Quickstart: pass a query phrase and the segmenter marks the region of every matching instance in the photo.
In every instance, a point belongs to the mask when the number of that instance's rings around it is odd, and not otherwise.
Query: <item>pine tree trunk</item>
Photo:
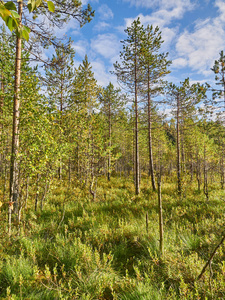
[[[207,169],[206,154],[206,148],[204,144],[204,193],[206,197],[207,200],[209,200],[208,189],[208,174]]]
[[[181,148],[180,146],[181,150],[181,172],[184,173],[186,172],[185,156],[184,145],[184,134],[182,129],[181,133],[181,137],[180,140]]]
[[[224,181],[225,177],[224,172],[224,144],[222,144],[222,153],[220,161],[220,165],[221,181],[221,189],[224,189]]]
[[[63,80],[61,80],[60,95],[60,128],[62,127],[62,123],[63,109]],[[62,161],[61,156],[59,160],[59,165],[58,172],[59,180],[63,179],[62,178]],[[61,136],[60,138],[60,142],[62,142],[61,140]]]
[[[178,194],[181,195],[181,170],[180,153],[180,121],[179,117],[180,113],[180,103],[179,96],[177,96],[177,176],[178,190]]]
[[[108,171],[107,178],[108,176],[108,181],[110,181],[111,171],[111,103],[109,98],[109,147],[108,162]]]
[[[16,214],[18,209],[19,185],[19,167],[18,162],[19,140],[19,120],[20,98],[20,93],[21,71],[21,66],[22,44],[22,39],[17,36],[16,41],[16,49],[15,72],[14,95],[13,117],[13,121],[12,144],[11,160],[10,175],[10,199],[8,217],[8,224],[9,236],[11,233],[11,218],[13,206]],[[23,0],[18,3],[18,8],[19,19],[18,21],[20,27],[21,25],[23,5]]]
[[[202,191],[201,190],[201,164],[198,151],[197,152],[196,156],[197,162],[196,171],[196,175],[198,187],[198,192]]]
[[[153,154],[152,147],[152,123],[151,106],[150,88],[149,67],[148,69],[148,131],[149,155],[149,170],[151,178],[152,185],[153,191],[156,191],[155,179],[154,174]]]
[[[139,164],[139,150],[138,131],[138,104],[137,85],[137,60],[135,55],[135,60],[134,65],[135,63],[134,70],[135,76],[134,80],[135,86],[135,191],[136,195],[138,195],[140,191],[140,183]]]
[[[159,225],[160,241],[160,252],[163,257],[164,251],[164,244],[163,227],[163,219],[162,206],[161,189],[161,174],[159,174],[158,177],[158,203],[159,219]]]

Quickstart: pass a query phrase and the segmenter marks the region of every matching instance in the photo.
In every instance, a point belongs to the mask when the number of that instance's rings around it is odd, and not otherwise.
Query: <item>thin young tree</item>
[[[206,90],[205,86],[198,83],[190,85],[189,78],[188,78],[181,82],[180,86],[176,86],[175,84],[168,84],[167,95],[168,98],[166,102],[172,106],[172,110],[175,115],[176,123],[176,139],[177,161],[177,187],[178,193],[181,197],[182,191],[182,170],[181,149],[182,151],[181,144],[181,135],[183,134],[183,130],[184,121],[192,116],[193,117],[197,105],[205,96]]]
[[[61,148],[67,143],[64,141],[65,133],[65,124],[64,120],[66,112],[68,108],[69,103],[69,99],[75,74],[74,73],[74,63],[73,61],[75,53],[72,47],[72,43],[70,40],[68,44],[65,48],[63,44],[55,50],[57,54],[53,56],[49,64],[45,66],[45,76],[44,80],[47,87],[49,98],[49,103],[53,108],[53,112],[55,109],[55,121],[57,121],[59,125],[60,132],[59,133],[59,144]],[[59,179],[63,178],[62,177],[62,158],[60,158],[58,172]],[[62,149],[62,151],[62,152],[66,151]]]
[[[117,61],[114,65],[114,74],[116,74],[119,82],[123,85],[128,88],[129,93],[134,94],[134,106],[135,124],[134,128],[135,144],[135,177],[135,192],[137,196],[140,191],[140,173],[139,152],[138,129],[138,98],[140,90],[141,80],[141,62],[140,58],[142,49],[142,42],[144,34],[144,30],[143,25],[142,26],[139,17],[136,21],[135,19],[129,28],[128,26],[125,31],[127,34],[127,39],[122,41],[123,45],[123,50],[120,52],[121,64]]]
[[[106,133],[107,153],[108,151],[107,158],[107,177],[110,182],[111,173],[112,169],[112,153],[113,149],[115,146],[112,140],[113,136],[113,127],[115,127],[117,122],[119,122],[118,118],[126,102],[125,101],[125,95],[121,95],[121,91],[119,88],[115,88],[113,84],[110,82],[107,87],[103,89],[102,93],[100,93],[99,98],[101,106],[101,112],[106,119],[107,125],[106,124],[107,130],[106,128],[107,134]]]
[[[85,10],[82,10],[82,6],[81,2],[74,3],[64,0],[61,3],[49,1],[32,0],[26,1],[22,0],[18,2],[18,9],[12,1],[10,1],[5,4],[2,0],[1,5],[1,16],[11,31],[15,30],[17,36],[16,39],[16,47],[15,70],[14,93],[13,123],[12,140],[11,162],[10,175],[10,189],[9,216],[9,234],[11,234],[11,217],[13,205],[17,214],[17,205],[19,194],[19,167],[18,163],[19,145],[19,123],[20,101],[21,68],[22,50],[22,39],[29,40],[29,34],[31,30],[23,24],[24,21],[27,25],[32,23],[32,33],[41,39],[44,46],[47,46],[51,40],[51,39],[43,33],[43,37],[40,29],[44,30],[43,26],[39,26],[38,22],[31,21],[29,22],[29,18],[22,19],[26,15],[22,13],[25,7],[30,13],[36,14],[49,15],[49,19],[53,25],[59,24],[61,25],[67,21],[72,17],[76,18],[82,26],[85,23],[90,21],[93,15],[90,6]],[[52,14],[55,10],[56,14]]]
[[[165,84],[162,79],[169,73],[168,66],[172,63],[168,59],[168,53],[159,53],[161,47],[163,42],[162,38],[161,33],[158,26],[154,28],[148,25],[144,31],[144,35],[142,45],[142,53],[141,58],[143,66],[142,65],[144,75],[143,78],[144,82],[143,89],[144,98],[147,98],[147,105],[148,117],[147,121],[148,125],[148,138],[149,160],[149,173],[151,177],[152,187],[155,192],[156,189],[154,169],[154,162],[152,144],[152,118],[153,98],[159,94]]]

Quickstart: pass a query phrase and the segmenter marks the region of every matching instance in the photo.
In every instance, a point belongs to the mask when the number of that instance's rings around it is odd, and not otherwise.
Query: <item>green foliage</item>
[[[224,209],[222,201],[218,195],[217,200],[210,200],[206,203],[203,193],[193,197],[195,185],[190,186],[185,200],[181,202],[176,198],[175,187],[170,183],[164,183],[162,187],[165,227],[165,257],[161,259],[159,253],[157,199],[156,194],[151,191],[146,192],[144,188],[147,180],[143,180],[143,193],[135,197],[130,197],[134,187],[130,178],[116,178],[112,177],[109,183],[103,178],[99,179],[96,201],[91,201],[82,193],[82,189],[74,184],[70,188],[55,185],[42,213],[35,212],[31,209],[32,203],[28,201],[28,212],[23,216],[20,236],[16,235],[9,240],[7,236],[1,233],[1,239],[6,247],[0,248],[0,271],[1,295],[2,299],[19,299],[23,298],[36,299],[178,299],[223,299],[225,294],[224,267],[224,244],[214,258],[211,266],[213,275],[207,270],[203,278],[199,281],[195,281],[222,234]],[[145,215],[147,210],[149,215],[149,234],[146,230]]]

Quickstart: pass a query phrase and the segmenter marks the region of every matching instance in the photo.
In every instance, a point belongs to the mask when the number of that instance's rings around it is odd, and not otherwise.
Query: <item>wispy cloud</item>
[[[106,30],[112,27],[111,26],[109,23],[102,21],[104,22],[100,22],[98,23],[94,26],[94,30],[99,32],[102,31]]]
[[[115,76],[111,74],[107,68],[106,67],[103,61],[99,60],[98,60],[91,62],[92,68],[92,69],[98,82],[101,86],[107,86],[111,81],[116,87],[117,85],[117,80]]]
[[[108,6],[109,5],[104,4],[102,5],[98,8],[97,12],[99,15],[99,19],[102,20],[106,20],[113,19],[114,15],[112,11]]]
[[[166,10],[175,9],[173,8],[178,8],[182,10],[191,10],[194,8],[197,1],[195,0],[185,0],[187,1],[181,0],[123,0],[123,2],[131,3],[129,4],[138,7],[149,8],[153,8],[157,9],[159,8],[163,8]]]
[[[87,40],[80,40],[78,41],[72,45],[73,49],[76,51],[76,55],[78,55],[83,58],[84,58],[84,57],[86,54],[88,50],[89,46],[89,44]]]
[[[89,3],[97,3],[100,1],[98,0],[81,0],[81,1],[83,5],[87,5]]]
[[[213,65],[214,61],[219,55],[220,50],[224,49],[225,45],[225,39],[224,41],[225,31],[225,4],[222,0],[217,0],[214,5],[218,7],[218,16],[214,18],[208,18],[204,20],[198,20],[195,25],[194,30],[192,31],[185,30],[179,37],[176,44],[177,55],[178,57],[175,61],[175,63],[179,63],[183,60],[187,61],[187,65],[193,70],[200,74],[207,76],[211,73],[210,69]]]
[[[102,56],[106,59],[108,59],[111,63],[114,62],[119,54],[119,51],[120,43],[117,36],[114,34],[102,34],[100,35],[99,35],[94,39],[91,40],[91,47],[94,52],[96,52]]]

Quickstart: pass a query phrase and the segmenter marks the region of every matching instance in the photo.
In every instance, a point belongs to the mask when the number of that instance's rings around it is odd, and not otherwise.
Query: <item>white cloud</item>
[[[80,57],[84,58],[84,57],[87,52],[87,48],[88,50],[89,45],[87,40],[79,40],[79,41],[75,43],[74,42],[72,46],[73,48]]]
[[[163,7],[165,9],[173,9],[177,7],[182,8],[185,10],[190,10],[194,8],[195,6],[195,1],[187,0],[186,1],[182,0],[122,0],[125,2],[129,3],[134,6],[138,7],[151,8],[161,8]]]
[[[220,18],[220,20],[224,22],[225,20],[225,2],[222,0],[216,0],[215,2],[215,6],[219,8]]]
[[[109,70],[107,70],[103,61],[99,60],[91,62],[92,68],[93,71],[98,82],[101,86],[107,86],[111,81],[116,87],[117,85],[117,83],[115,75],[109,73]]]
[[[139,14],[135,19],[139,17],[143,25],[150,24],[152,24],[155,28],[155,26],[159,26],[159,28],[170,25],[172,21],[179,19],[182,19],[185,12],[186,12],[185,7],[181,6],[176,6],[178,7],[174,7],[170,10],[163,8],[156,11],[149,15],[144,16],[143,14]],[[125,21],[125,25],[126,27],[130,26],[134,19],[135,18],[126,18]]]
[[[109,5],[104,4],[100,6],[97,11],[99,15],[99,19],[104,20],[106,20],[113,19],[114,15],[112,11],[108,6]]]
[[[81,0],[82,4],[83,5],[87,5],[89,3],[97,3],[100,1],[98,0]]]
[[[109,23],[102,21],[104,22],[100,22],[95,25],[93,29],[97,31],[103,31],[109,28],[110,28],[111,25]]]
[[[182,68],[187,66],[188,62],[186,59],[182,58],[180,58],[173,60],[173,62],[172,67],[175,68]]]
[[[208,18],[204,20],[198,20],[193,31],[191,32],[185,30],[179,37],[176,44],[177,56],[179,57],[175,61],[179,62],[183,59],[187,61],[190,68],[195,71],[206,76],[210,76],[210,68],[214,65],[214,60],[218,58],[220,52],[225,46],[225,42],[224,38],[225,34],[225,3],[220,0],[216,0],[215,5],[220,9],[218,10],[219,14],[216,18]]]
[[[117,36],[113,34],[101,34],[103,35],[98,35],[96,38],[91,40],[91,47],[93,51],[101,55],[105,58],[110,60],[112,62],[110,63],[115,62],[116,59],[119,54],[119,50],[120,44]]]
[[[176,26],[172,25],[173,21],[182,19],[185,13],[195,8],[195,4],[189,0],[186,1],[182,0],[159,0],[161,1],[155,0],[156,1],[140,0],[135,1],[129,0],[123,0],[137,6],[143,6],[148,8],[156,6],[159,8],[149,15],[140,14],[134,18],[125,18],[125,28],[129,27],[133,21],[139,17],[141,22],[145,26],[150,24],[154,27],[158,26],[162,32],[162,36],[164,43],[162,47],[162,51],[166,51],[166,49],[169,49],[169,46],[174,40],[177,37],[179,28]]]

